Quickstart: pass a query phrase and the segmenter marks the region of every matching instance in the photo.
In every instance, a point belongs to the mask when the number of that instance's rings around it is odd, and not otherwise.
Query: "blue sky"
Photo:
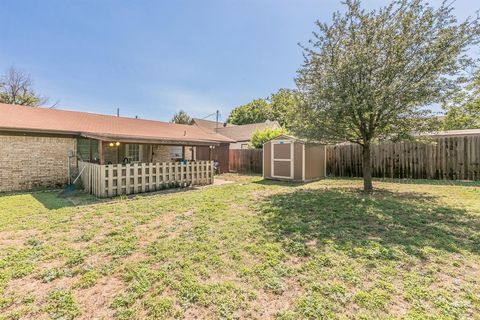
[[[314,20],[329,21],[333,11],[342,9],[341,1],[323,0],[191,0],[159,1],[136,0],[0,0],[0,14],[2,25],[0,36],[0,69],[2,73],[11,65],[30,73],[34,80],[36,90],[50,98],[52,102],[59,100],[58,108],[112,114],[119,108],[122,115],[168,121],[176,110],[183,109],[193,116],[203,117],[219,109],[224,121],[232,108],[260,97],[266,97],[280,88],[292,88],[296,71],[302,63],[302,53],[297,43],[306,43],[314,29]],[[456,0],[456,13],[460,19],[474,13],[473,0]],[[367,8],[377,8],[389,1],[372,0],[363,2]],[[442,1],[430,1],[435,5]]]

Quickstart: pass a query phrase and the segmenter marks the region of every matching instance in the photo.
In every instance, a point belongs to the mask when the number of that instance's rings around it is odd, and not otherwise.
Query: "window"
[[[99,160],[98,147],[98,141],[96,140],[84,138],[78,138],[77,141],[77,154],[80,160],[85,161],[96,162]]]
[[[131,162],[137,162],[141,161],[141,152],[142,150],[141,145],[137,144],[126,144],[126,156],[129,160]]]
[[[170,158],[173,160],[183,159],[183,147],[181,146],[171,146],[170,149]]]

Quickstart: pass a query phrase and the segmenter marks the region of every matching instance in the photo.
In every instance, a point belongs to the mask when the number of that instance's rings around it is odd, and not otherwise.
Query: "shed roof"
[[[176,124],[172,123],[150,120],[138,119],[82,112],[3,104],[0,103],[0,131],[35,132],[40,132],[84,136],[106,141],[111,140],[121,140],[126,139],[130,141],[157,143],[165,142],[200,143],[205,144],[209,143],[216,144],[224,142],[234,142],[229,138],[217,133],[204,130],[196,126]]]

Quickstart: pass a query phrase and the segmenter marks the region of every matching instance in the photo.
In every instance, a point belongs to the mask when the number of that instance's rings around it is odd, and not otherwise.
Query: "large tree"
[[[465,129],[480,128],[480,70],[474,74],[472,81],[463,89],[457,92],[443,106],[443,108],[446,112],[443,122],[443,129],[448,130]]]
[[[459,23],[452,13],[452,9],[444,2],[437,10],[420,0],[398,0],[378,10],[365,11],[358,0],[346,0],[346,13],[334,13],[331,23],[316,22],[317,28],[309,45],[304,46],[304,64],[298,72],[296,83],[305,101],[302,105],[294,124],[296,133],[312,140],[331,142],[352,142],[363,146],[363,165],[364,191],[373,190],[370,152],[372,143],[386,139],[400,139],[409,137],[416,132],[428,131],[431,118],[427,106],[440,101],[445,94],[455,87],[461,71],[470,60],[466,53],[470,45],[478,43],[479,29],[479,18],[473,18]]]
[[[299,101],[298,93],[294,90],[288,89],[281,89],[274,93],[270,96],[268,100],[270,104],[270,114],[269,119],[277,122],[284,128],[289,128],[291,115],[295,111]]]
[[[192,120],[192,119],[185,111],[181,110],[174,114],[171,120],[172,123],[181,124],[191,124]]]
[[[248,124],[262,122],[269,120],[276,121],[283,127],[287,128],[289,124],[290,113],[295,111],[295,108],[298,102],[298,94],[295,90],[282,88],[265,99],[256,99],[249,103],[233,109],[229,116],[227,122],[235,124]]]
[[[47,102],[46,98],[39,95],[33,88],[33,81],[29,74],[11,67],[6,72],[0,79],[0,102],[2,103],[31,106],[38,106]]]

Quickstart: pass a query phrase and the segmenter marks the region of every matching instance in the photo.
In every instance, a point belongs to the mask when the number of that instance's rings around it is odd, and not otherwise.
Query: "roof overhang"
[[[7,134],[18,135],[44,135],[51,136],[76,137],[82,137],[105,141],[118,141],[126,143],[160,144],[171,145],[207,146],[218,146],[225,143],[232,143],[231,139],[226,138],[226,141],[218,140],[212,140],[190,139],[186,138],[182,139],[160,138],[156,137],[128,136],[103,134],[89,133],[70,131],[47,130],[37,129],[12,128],[0,127],[0,134],[7,135]]]
[[[203,140],[191,139],[174,139],[168,138],[146,137],[135,136],[113,135],[105,134],[85,133],[81,133],[80,136],[87,138],[103,141],[117,141],[127,143],[152,144],[175,145],[203,146],[218,146],[224,143],[231,143],[228,141]]]

